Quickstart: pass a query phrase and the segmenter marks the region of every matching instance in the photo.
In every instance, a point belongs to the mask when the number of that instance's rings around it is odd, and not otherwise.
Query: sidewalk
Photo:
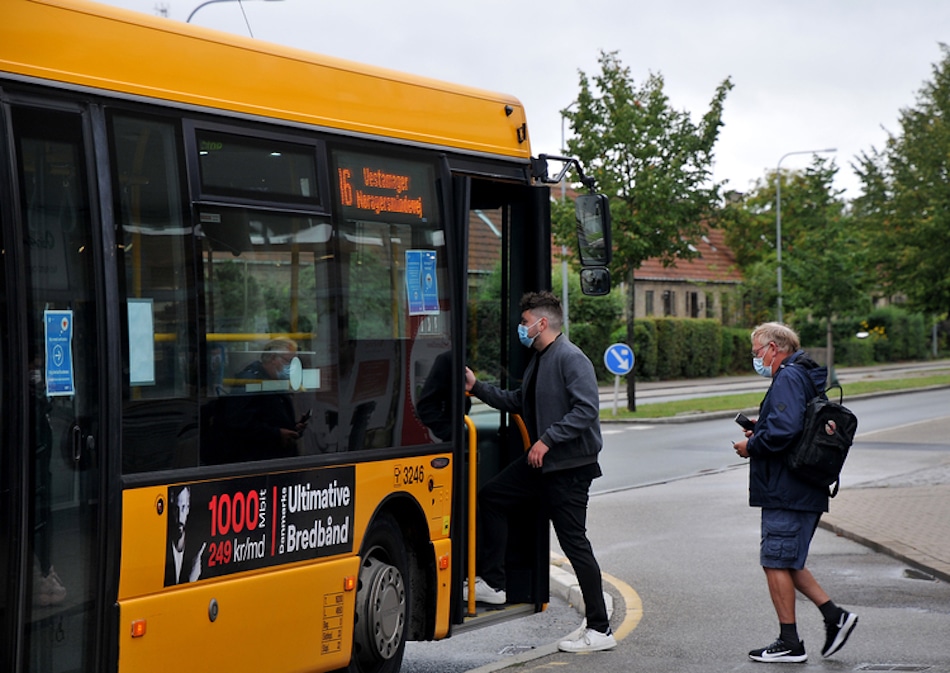
[[[921,486],[858,488],[844,489],[831,505],[831,512],[822,518],[820,525],[842,536],[894,557],[945,582],[950,582],[950,470],[945,483]]]
[[[838,534],[899,559],[946,582],[950,582],[950,450],[948,450],[943,463],[935,467],[875,482],[847,486],[831,501],[830,512],[823,517],[820,525]],[[950,449],[950,416],[926,424],[926,432],[909,433],[905,428],[875,434],[874,441],[899,440],[904,443],[946,447]],[[855,443],[861,441],[860,430]]]

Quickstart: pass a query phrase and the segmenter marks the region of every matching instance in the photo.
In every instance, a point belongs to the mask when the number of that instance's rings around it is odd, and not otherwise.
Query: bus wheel
[[[404,548],[396,523],[387,517],[379,520],[370,530],[360,572],[356,601],[356,621],[354,629],[354,654],[350,669],[351,673],[397,673],[401,666],[405,644],[409,605],[406,582],[407,564]]]

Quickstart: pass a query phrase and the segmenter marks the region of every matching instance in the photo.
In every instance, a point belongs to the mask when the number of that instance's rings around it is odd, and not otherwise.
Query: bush
[[[720,364],[722,337],[722,329],[719,321],[708,319],[684,320],[686,349],[686,356],[683,373],[686,378],[708,378],[718,376],[720,372]]]
[[[832,335],[834,342],[836,364],[848,366],[867,365],[877,363],[924,359],[928,358],[928,348],[930,337],[927,323],[923,315],[909,313],[896,305],[873,310],[865,319],[855,318],[835,319],[832,324]],[[827,320],[814,320],[796,326],[804,348],[812,350],[825,349],[827,340]],[[866,332],[868,336],[862,339],[855,338],[858,332]]]
[[[685,351],[685,345],[682,330],[677,329],[682,319],[668,318],[658,318],[654,320],[657,334],[657,370],[656,375],[659,380],[666,380],[680,378],[682,369],[680,365],[683,359]]]
[[[608,336],[596,337],[571,321],[572,340],[582,346],[594,362],[600,382],[613,380],[603,363],[603,352],[611,343],[626,343],[633,348],[635,356],[634,372],[637,380],[645,381],[747,374],[751,372],[750,339],[751,328],[724,327],[716,320],[659,317],[643,318],[635,320],[632,338],[627,335],[627,328],[618,315]],[[833,321],[832,327],[835,351],[835,363],[840,366],[866,366],[879,362],[924,359],[929,355],[930,335],[924,316],[908,313],[897,306],[874,310],[866,320],[847,318]],[[805,350],[823,352],[826,345],[826,320],[814,320],[795,326]],[[861,331],[869,331],[869,338],[857,339],[856,334]]]
[[[586,323],[580,323],[572,321],[569,326],[570,340],[584,352],[593,363],[598,380],[603,381],[610,376],[603,361],[603,355],[606,349],[610,344],[605,341],[602,328]]]
[[[867,366],[874,363],[874,351],[875,339],[871,338],[859,339],[853,336],[835,343],[835,355],[834,359],[837,366]]]
[[[750,337],[751,329],[726,327],[722,331],[722,341],[720,361],[720,374],[730,375],[737,374],[748,374],[751,368],[751,344]]]
[[[649,319],[635,320],[633,344],[635,359],[635,374],[638,380],[657,380],[657,361],[658,357],[657,340],[657,331],[655,321]],[[622,327],[622,334],[626,335],[626,327]]]
[[[722,346],[722,328],[718,321],[702,319],[648,318],[635,321],[633,345],[637,361],[635,370],[637,377],[644,380],[713,377],[719,375]]]

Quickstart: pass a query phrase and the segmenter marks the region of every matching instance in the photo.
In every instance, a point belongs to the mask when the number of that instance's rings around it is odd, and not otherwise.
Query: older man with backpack
[[[772,380],[752,429],[745,429],[746,438],[734,443],[737,455],[750,459],[750,506],[761,508],[761,537],[760,562],[765,572],[770,596],[779,621],[780,635],[771,645],[750,651],[749,656],[753,661],[796,663],[808,661],[805,647],[797,632],[796,611],[796,589],[818,607],[825,621],[826,639],[821,655],[829,657],[843,646],[857,624],[858,616],[836,605],[805,566],[810,544],[822,513],[828,511],[829,497],[828,487],[810,483],[794,475],[786,463],[787,454],[802,436],[806,405],[817,393],[823,391],[828,369],[819,365],[801,350],[798,335],[784,324],[770,322],[757,326],[751,334],[753,365],[757,373]]]

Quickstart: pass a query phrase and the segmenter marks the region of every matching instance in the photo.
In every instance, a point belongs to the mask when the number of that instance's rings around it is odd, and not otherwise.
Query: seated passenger
[[[227,461],[256,460],[297,455],[297,442],[306,425],[305,420],[297,418],[289,386],[283,390],[268,390],[267,381],[289,380],[289,368],[297,352],[296,343],[289,339],[274,339],[266,345],[260,359],[249,364],[237,374],[236,378],[249,383],[217,401],[219,406],[214,423],[219,456]]]

